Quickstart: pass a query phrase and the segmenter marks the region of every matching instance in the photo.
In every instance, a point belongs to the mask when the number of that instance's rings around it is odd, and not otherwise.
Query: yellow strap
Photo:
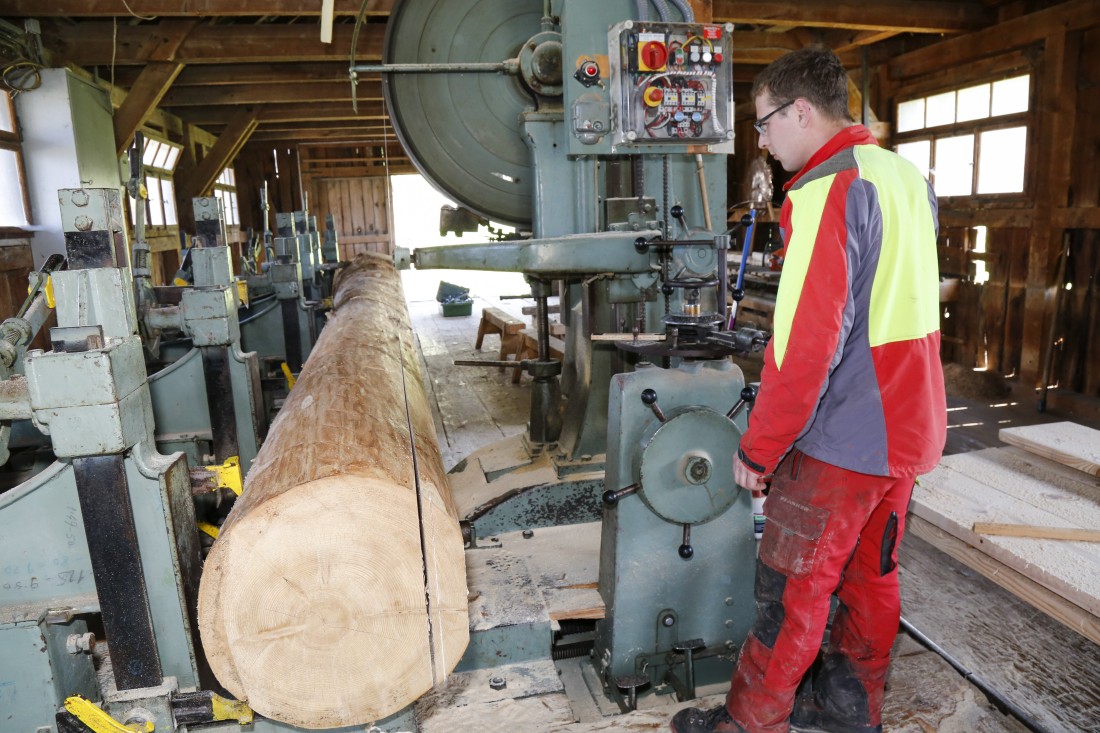
[[[296,379],[290,369],[287,363],[283,362],[281,365],[282,372],[283,372],[288,384],[288,389],[293,389],[296,383]]]
[[[246,307],[250,305],[248,284],[247,280],[241,279],[235,280],[237,290],[238,298],[241,304]]]
[[[123,725],[114,719],[104,711],[86,699],[80,696],[71,696],[65,700],[64,706],[66,710],[92,731],[96,733],[153,733],[155,726],[149,720],[142,724]]]
[[[219,528],[214,525],[204,522],[197,522],[198,529],[215,539],[217,539],[219,534]]]
[[[227,699],[214,694],[211,699],[214,721],[236,720],[242,725],[253,723],[253,711],[246,703],[239,701]]]
[[[216,465],[204,466],[204,468],[214,473],[215,478],[216,488],[227,488],[233,491],[236,495],[240,496],[242,489],[242,481],[240,465],[238,456],[231,456],[222,465]]]

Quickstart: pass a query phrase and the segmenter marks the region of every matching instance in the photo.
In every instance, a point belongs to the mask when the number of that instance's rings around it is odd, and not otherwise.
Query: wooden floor
[[[901,549],[903,612],[905,618],[990,687],[1015,703],[1043,730],[1053,733],[1100,732],[1100,647],[910,533]],[[476,448],[525,430],[528,406],[528,379],[514,386],[509,375],[494,368],[454,367],[454,358],[496,358],[497,340],[490,336],[481,355],[473,347],[481,307],[500,307],[518,316],[529,301],[496,299],[495,294],[481,295],[474,289],[474,309],[470,317],[443,318],[434,299],[411,297],[409,311],[423,354],[422,366],[436,414],[437,430],[446,465],[451,467]],[[1021,724],[997,711],[980,691],[936,655],[903,634],[896,649],[885,709],[885,730],[900,733],[1026,731]],[[524,708],[519,700],[502,696],[493,705],[504,716],[497,720],[462,704],[437,718],[440,730],[529,731],[661,730],[673,708],[642,711],[610,721],[572,722],[583,718],[554,693],[544,690],[530,699],[537,708]],[[952,397],[947,453],[960,453],[1003,445],[996,436],[1000,428],[1066,419],[1056,413],[1038,414],[1031,403],[1010,397],[995,400]],[[454,676],[443,696],[425,702],[429,707],[443,700],[455,700],[464,690],[483,687],[468,674]],[[750,379],[754,377],[752,362],[743,366]]]

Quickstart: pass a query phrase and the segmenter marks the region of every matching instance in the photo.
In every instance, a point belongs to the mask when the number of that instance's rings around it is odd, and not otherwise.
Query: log
[[[334,310],[247,476],[244,490],[224,524],[206,562],[200,586],[199,623],[204,651],[221,685],[260,714],[298,727],[321,728],[367,724],[399,711],[448,677],[468,644],[467,593],[462,539],[419,370],[418,358],[399,277],[386,257],[364,254],[338,273],[335,285]]]

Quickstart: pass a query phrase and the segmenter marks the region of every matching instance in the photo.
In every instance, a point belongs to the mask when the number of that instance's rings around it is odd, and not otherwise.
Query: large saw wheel
[[[414,164],[437,189],[461,205],[494,221],[525,227],[532,221],[532,163],[522,135],[521,112],[535,104],[535,97],[519,76],[496,73],[442,73],[384,73],[383,91],[397,135]],[[540,33],[543,4],[540,0],[398,0],[389,18],[383,53],[384,63],[445,64],[449,63],[496,62],[517,58],[527,42]]]

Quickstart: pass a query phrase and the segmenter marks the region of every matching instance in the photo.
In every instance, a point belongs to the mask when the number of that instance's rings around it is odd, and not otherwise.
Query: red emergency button
[[[666,67],[668,58],[668,50],[664,43],[657,41],[649,41],[643,45],[639,52],[640,59],[640,63],[642,70],[649,71],[662,70]]]
[[[645,91],[643,95],[644,100],[647,106],[654,107],[659,106],[663,98],[663,92],[661,88],[655,87],[648,87]]]

